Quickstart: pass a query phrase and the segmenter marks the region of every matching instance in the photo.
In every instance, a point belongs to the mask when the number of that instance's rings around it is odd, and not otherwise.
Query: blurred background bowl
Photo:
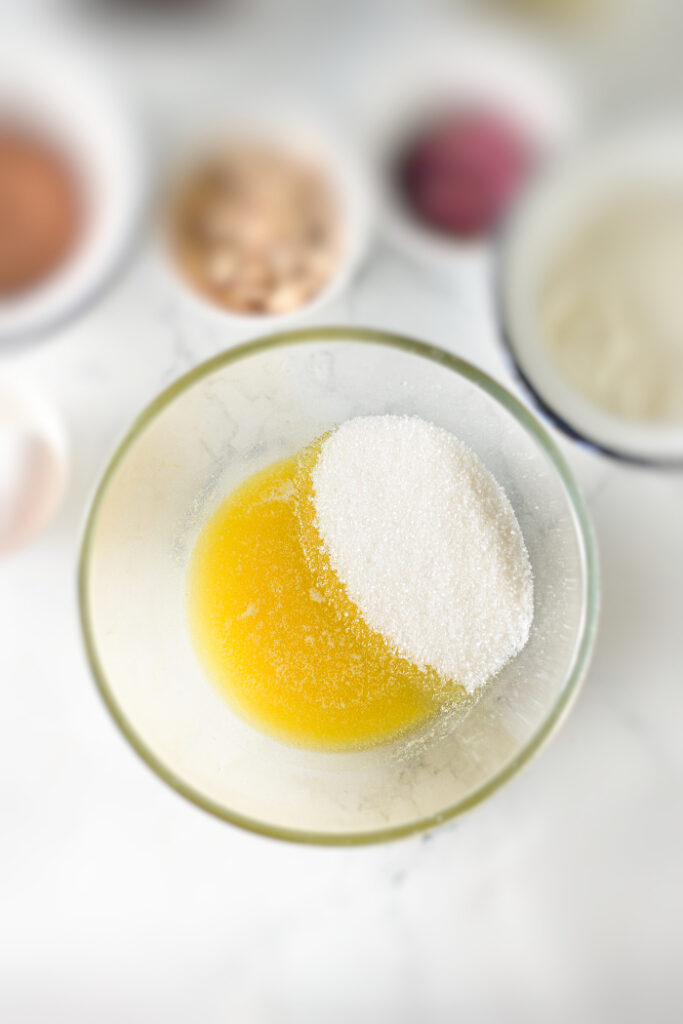
[[[517,373],[540,410],[571,437],[615,457],[642,464],[683,466],[683,425],[679,422],[664,423],[620,416],[589,400],[567,380],[551,355],[550,347],[540,325],[540,302],[543,280],[550,264],[582,224],[587,224],[613,201],[643,188],[679,188],[683,177],[683,119],[653,114],[648,122],[615,130],[585,143],[571,158],[554,168],[531,188],[510,218],[500,250],[497,274],[498,308],[503,337]],[[647,339],[643,339],[643,358],[648,359]],[[596,351],[595,372],[600,372]]]
[[[51,274],[25,291],[0,299],[0,351],[14,343],[35,339],[63,324],[90,304],[128,256],[143,211],[146,172],[141,141],[122,101],[111,88],[103,73],[79,48],[56,37],[16,36],[9,31],[0,42],[0,120],[40,138],[55,142],[73,168],[83,199],[83,226],[73,250]]]
[[[586,511],[571,474],[543,428],[510,394],[474,367],[441,350],[398,336],[352,328],[316,328],[269,337],[235,348],[198,367],[166,390],[140,415],[116,451],[98,487],[87,521],[80,562],[80,605],[83,634],[93,673],[109,710],[136,751],[159,776],[199,806],[232,823],[276,837],[318,843],[358,843],[388,839],[434,825],[481,801],[528,761],[562,718],[586,670],[595,634],[598,600],[596,552]],[[197,535],[211,512],[244,478],[275,460],[289,455],[348,417],[382,413],[417,414],[453,432],[475,451],[506,492],[522,528],[535,578],[535,618],[525,649],[472,700],[392,743],[359,752],[323,753],[287,746],[258,731],[238,717],[203,674],[189,638],[186,610],[186,569]]]
[[[367,151],[378,175],[377,192],[381,196],[380,223],[389,241],[407,255],[422,262],[429,270],[449,274],[489,257],[495,228],[469,239],[432,230],[410,208],[399,186],[397,165],[402,153],[433,121],[454,112],[482,111],[498,115],[529,144],[535,167],[561,153],[575,138],[581,122],[581,101],[577,83],[565,71],[557,55],[550,54],[533,38],[487,24],[463,20],[455,30],[448,24],[443,32],[415,33],[408,47],[385,54],[364,86],[364,94],[369,98],[364,107],[362,133]]]
[[[58,412],[40,388],[15,372],[0,374],[0,556],[6,555],[22,547],[40,533],[57,511],[65,492],[68,473],[68,447],[65,426]]]
[[[223,107],[218,111],[210,103],[198,116],[191,130],[174,139],[168,155],[168,170],[164,196],[160,203],[157,247],[158,261],[165,283],[185,307],[214,324],[233,329],[278,328],[319,310],[339,296],[349,284],[368,252],[374,216],[374,198],[368,173],[353,146],[343,135],[314,117],[296,114],[295,107],[282,107],[277,101],[262,105],[255,101],[243,108]],[[172,249],[169,222],[174,188],[213,153],[230,150],[230,145],[264,147],[316,169],[328,184],[337,209],[341,231],[341,247],[336,263],[326,282],[318,292],[291,311],[280,313],[255,312],[241,313],[219,304],[200,291],[189,279]]]

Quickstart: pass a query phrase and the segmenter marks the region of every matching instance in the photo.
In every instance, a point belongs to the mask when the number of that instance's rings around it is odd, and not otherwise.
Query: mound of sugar
[[[355,418],[344,423],[325,440],[311,474],[317,527],[333,568],[369,627],[382,635],[400,655],[474,691],[493,676],[526,645],[533,614],[533,588],[530,561],[516,516],[504,492],[474,453],[450,433],[417,417],[385,415]]]

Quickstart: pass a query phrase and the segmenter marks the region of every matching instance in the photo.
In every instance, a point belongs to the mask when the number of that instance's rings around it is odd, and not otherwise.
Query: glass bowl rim
[[[476,806],[519,772],[539,751],[566,716],[586,674],[595,640],[599,607],[599,576],[597,547],[587,507],[570,470],[554,441],[536,417],[500,384],[472,364],[432,344],[392,332],[351,326],[320,326],[275,333],[231,347],[199,364],[166,387],[134,420],[110,458],[96,486],[86,517],[78,558],[77,581],[80,626],[89,667],[102,700],[122,734],[143,762],[164,782],[197,807],[230,824],[267,837],[320,846],[356,846],[401,838],[430,829]],[[97,651],[91,614],[89,576],[99,514],[116,471],[143,432],[173,401],[198,382],[224,366],[261,352],[293,344],[333,341],[387,346],[436,362],[484,390],[516,419],[548,457],[563,485],[575,521],[585,567],[582,624],[573,662],[556,700],[533,735],[495,775],[464,798],[438,812],[398,826],[352,832],[337,833],[275,826],[231,810],[196,790],[160,760],[126,718],[109,683]]]

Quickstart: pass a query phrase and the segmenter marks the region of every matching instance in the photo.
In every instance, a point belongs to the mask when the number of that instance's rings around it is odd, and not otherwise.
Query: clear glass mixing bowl
[[[393,838],[440,823],[484,799],[528,761],[561,720],[585,672],[595,632],[598,602],[598,577],[595,547],[587,514],[573,478],[549,436],[532,415],[499,385],[470,365],[441,350],[404,337],[353,328],[316,328],[264,338],[232,349],[199,366],[167,389],[142,413],[116,451],[96,491],[85,530],[80,563],[79,592],[84,642],[97,684],[112,715],[136,751],[159,776],[194,803],[227,821],[271,836],[323,844],[352,844]],[[198,531],[217,504],[248,474],[294,451],[348,417],[381,413],[416,414],[453,432],[477,453],[505,490],[519,518],[535,576],[535,617],[527,648],[471,701],[392,743],[357,752],[329,753],[298,749],[264,735],[237,716],[203,674],[192,647],[186,620],[186,567]]]

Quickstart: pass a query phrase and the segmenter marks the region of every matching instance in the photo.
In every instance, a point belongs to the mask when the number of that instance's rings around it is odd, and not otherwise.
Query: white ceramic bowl
[[[41,390],[28,380],[14,373],[0,373],[0,556],[4,556],[24,546],[42,531],[57,511],[64,495],[68,472],[68,445],[64,424],[58,412]]]
[[[184,306],[199,314],[215,325],[242,330],[263,329],[274,330],[320,309],[338,297],[349,284],[368,250],[372,222],[373,198],[371,188],[361,162],[350,145],[315,121],[258,107],[250,112],[227,111],[222,114],[211,113],[177,143],[180,153],[171,159],[172,167],[169,177],[169,186],[217,145],[226,145],[231,139],[272,144],[288,152],[310,158],[329,178],[338,203],[344,236],[343,247],[336,267],[325,286],[308,301],[290,312],[279,314],[242,314],[218,305],[199,292],[188,279],[171,250],[168,229],[162,218],[157,247],[162,276]]]
[[[598,407],[573,388],[553,362],[538,321],[538,297],[542,276],[556,251],[575,228],[613,194],[644,183],[680,184],[683,179],[683,121],[664,118],[625,130],[586,145],[574,158],[537,183],[511,218],[501,247],[498,271],[498,303],[504,338],[516,369],[539,408],[570,436],[613,456],[642,464],[683,465],[683,425],[646,422],[623,418]]]
[[[0,118],[8,117],[60,144],[80,176],[85,190],[86,220],[84,233],[71,256],[50,276],[30,290],[0,301],[0,349],[45,335],[87,306],[121,265],[132,243],[142,210],[145,178],[141,144],[123,105],[100,70],[94,67],[74,44],[23,36],[19,37],[4,36],[0,41]]]
[[[446,32],[413,37],[408,47],[386,55],[363,88],[370,101],[366,102],[363,132],[369,158],[376,168],[382,230],[392,244],[430,269],[448,273],[460,269],[464,262],[487,260],[491,250],[491,236],[462,240],[432,230],[411,213],[396,184],[395,160],[407,141],[439,112],[447,112],[457,106],[481,105],[506,115],[525,129],[541,160],[560,152],[576,134],[580,107],[576,90],[549,55],[531,41],[487,26],[463,24]]]

